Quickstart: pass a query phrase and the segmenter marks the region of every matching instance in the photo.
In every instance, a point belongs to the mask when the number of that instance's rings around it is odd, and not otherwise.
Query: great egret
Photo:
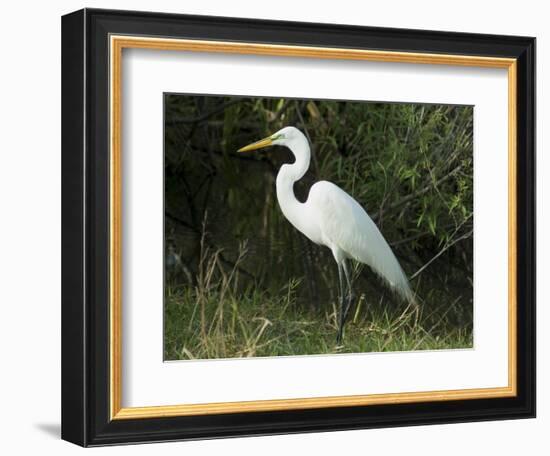
[[[340,290],[339,304],[340,310],[337,344],[341,343],[347,314],[354,299],[347,259],[352,259],[365,264],[386,281],[389,286],[410,303],[414,303],[414,297],[405,274],[391,249],[376,225],[356,200],[336,185],[327,181],[319,181],[311,187],[307,201],[302,203],[295,197],[293,186],[308,170],[310,162],[310,147],[307,139],[301,131],[294,127],[288,126],[266,138],[239,149],[241,153],[275,145],[287,146],[296,158],[293,164],[283,164],[276,177],[276,192],[279,205],[284,215],[292,225],[312,241],[317,244],[326,246],[331,250],[338,267]],[[344,288],[344,279],[347,286],[347,294]]]

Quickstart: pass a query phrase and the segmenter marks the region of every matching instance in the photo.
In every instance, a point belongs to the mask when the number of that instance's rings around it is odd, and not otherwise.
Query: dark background
[[[305,201],[310,185],[322,178],[336,183],[356,199],[372,217],[394,251],[420,300],[420,320],[400,329],[409,331],[400,345],[394,340],[377,347],[383,350],[472,346],[473,214],[473,106],[459,106],[265,98],[251,98],[165,94],[165,231],[166,271],[165,357],[171,359],[199,357],[250,356],[323,352],[329,350],[337,291],[337,269],[329,249],[314,245],[284,219],[275,197],[275,178],[281,163],[294,161],[291,152],[282,146],[246,154],[236,153],[237,149],[291,124],[309,137],[313,154],[309,172],[294,186],[298,198]],[[355,268],[355,288],[361,298],[351,324],[374,331],[372,321],[377,321],[383,337],[396,335],[396,319],[406,307],[365,267]],[[246,338],[246,347],[258,332],[260,339],[267,337],[266,345],[252,351],[227,349],[239,344],[240,336],[228,336],[227,313],[219,304],[231,296],[228,305],[237,321],[250,307],[254,312],[243,320],[259,319]],[[293,313],[276,315],[287,327],[277,329],[269,303],[285,294],[290,298],[272,305],[285,306]],[[305,346],[298,341],[308,329],[288,329],[289,324],[305,320],[308,328],[325,325],[324,333],[312,329]],[[276,347],[269,337],[269,333],[285,332],[286,347]],[[224,350],[204,348],[214,339],[221,339]],[[349,349],[364,351],[378,348],[359,345]],[[314,338],[321,337],[326,345],[317,346]],[[425,345],[428,338],[435,344]]]

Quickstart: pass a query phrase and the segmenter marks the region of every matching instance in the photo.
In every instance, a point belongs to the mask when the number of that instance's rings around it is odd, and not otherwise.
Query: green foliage
[[[229,271],[220,263],[219,252],[210,252],[208,248],[202,253],[198,281],[195,287],[168,287],[166,291],[164,358],[173,360],[316,354],[463,348],[472,345],[471,328],[455,328],[446,317],[449,309],[440,309],[432,315],[425,315],[421,322],[416,321],[413,313],[401,313],[391,309],[368,305],[363,297],[354,309],[346,326],[346,345],[335,346],[335,335],[337,328],[337,310],[335,305],[328,306],[322,313],[309,311],[298,305],[296,298],[301,282],[293,279],[274,294],[257,287],[249,287],[239,290],[239,263],[245,259],[246,253],[242,253],[236,265]]]
[[[472,347],[472,329],[441,325],[432,327],[400,325],[396,316],[375,308],[372,312],[364,311],[346,325],[345,346],[335,347],[336,320],[334,312],[318,315],[292,307],[292,301],[288,301],[286,295],[266,297],[265,292],[250,289],[237,297],[225,297],[223,301],[216,293],[208,296],[205,332],[201,332],[201,315],[196,308],[199,301],[191,288],[179,292],[169,291],[166,306],[166,318],[164,358],[169,360],[229,358],[238,357],[347,353],[447,349]]]
[[[183,357],[168,349],[168,334],[178,334],[178,347],[187,346],[182,338],[194,339],[196,328],[183,325],[191,332],[175,330],[199,301],[196,292],[205,249],[217,256],[219,267],[227,273],[235,270],[240,279],[233,284],[233,294],[238,302],[227,306],[251,324],[268,319],[270,323],[263,331],[262,337],[268,337],[280,321],[292,329],[292,321],[312,321],[310,340],[318,338],[315,350],[322,350],[323,328],[327,330],[326,343],[332,348],[333,330],[330,315],[336,300],[337,271],[329,249],[315,246],[285,220],[277,204],[275,193],[275,176],[282,163],[293,161],[287,148],[275,147],[251,154],[238,154],[238,148],[268,135],[287,125],[295,125],[309,137],[312,147],[312,160],[309,172],[295,187],[297,198],[305,200],[311,184],[320,179],[333,181],[357,199],[377,224],[402,264],[421,303],[422,327],[431,330],[434,321],[445,321],[444,327],[448,334],[460,334],[462,342],[470,340],[472,327],[473,227],[473,107],[461,106],[282,99],[167,95],[165,101],[165,188],[167,276],[166,294],[167,349],[170,356]],[[400,314],[404,305],[375,278],[368,268],[362,268],[355,279],[355,289],[369,305],[367,317],[373,319],[385,313]],[[246,345],[234,340],[225,347],[237,346],[230,355],[247,356]],[[291,302],[285,306],[282,292],[290,283],[295,284]],[[360,334],[349,328],[346,343],[359,344]],[[300,353],[289,345],[300,344],[292,336],[280,353]],[[376,321],[366,319],[356,323],[359,333]],[[209,302],[221,302],[222,298],[213,291],[205,298]],[[193,356],[209,356],[213,354],[196,350]],[[246,255],[242,256],[242,243],[247,244]],[[359,349],[357,345],[348,345],[349,349]]]

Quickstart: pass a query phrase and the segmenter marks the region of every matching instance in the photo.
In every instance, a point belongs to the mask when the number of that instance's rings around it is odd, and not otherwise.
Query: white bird
[[[309,168],[311,152],[308,140],[301,131],[294,127],[288,126],[266,138],[239,149],[240,153],[275,145],[287,146],[295,157],[295,163],[282,165],[276,177],[276,192],[279,205],[284,215],[293,226],[316,244],[326,246],[331,250],[338,267],[340,287],[340,311],[337,344],[341,344],[345,321],[351,304],[354,299],[347,260],[352,259],[367,265],[396,292],[410,303],[414,303],[414,297],[407,278],[394,254],[376,225],[357,201],[338,186],[328,181],[319,181],[311,187],[307,200],[303,203],[296,198],[293,188],[294,183],[303,177]],[[347,294],[344,289],[344,277],[347,285]]]

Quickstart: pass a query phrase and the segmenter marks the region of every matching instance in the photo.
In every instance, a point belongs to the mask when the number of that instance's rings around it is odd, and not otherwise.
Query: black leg
[[[339,324],[337,338],[336,342],[338,346],[342,342],[344,318],[344,293],[345,295],[344,286],[344,273],[342,264],[338,262],[339,286]]]
[[[347,265],[347,261],[343,261],[342,264],[343,269],[347,285],[347,291],[346,295],[343,321],[342,325],[345,324],[351,305],[355,299],[355,296],[352,289],[350,276]]]

